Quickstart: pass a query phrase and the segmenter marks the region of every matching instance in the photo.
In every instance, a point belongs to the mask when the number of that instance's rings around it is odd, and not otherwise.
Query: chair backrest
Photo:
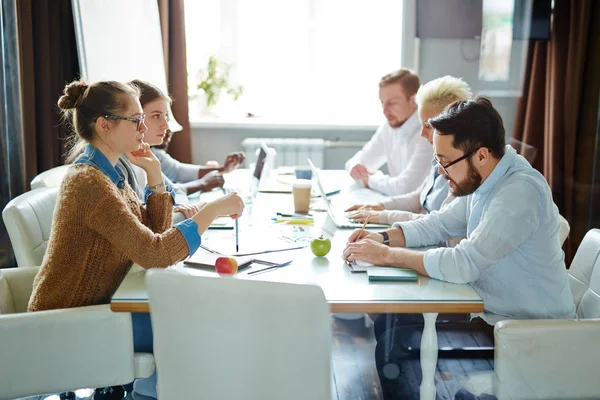
[[[561,245],[564,243],[570,232],[570,226],[568,222],[563,216],[559,214],[559,225],[560,223],[559,233],[561,244]]]
[[[150,303],[154,336],[154,351],[158,376],[158,398],[171,399],[190,399],[195,398],[229,400],[237,399],[252,400],[324,400],[330,398],[331,323],[328,306],[321,288],[311,285],[298,285],[227,278],[195,277],[170,271],[149,270],[146,279]]]
[[[569,277],[571,289],[574,299],[578,316],[580,319],[600,318],[600,229],[591,229],[585,236],[578,248],[569,270]]]
[[[59,187],[36,189],[25,193],[11,200],[3,210],[2,215],[16,258],[19,267],[34,266],[40,266],[47,247],[47,243],[49,239],[54,210],[57,200]]]
[[[537,148],[531,145],[525,143],[511,137],[509,144],[516,150],[518,154],[522,155],[531,165],[535,159],[537,155]]]
[[[63,165],[56,167],[52,168],[41,173],[32,179],[31,184],[31,188],[35,189],[47,187],[59,187],[61,184],[63,179],[67,172],[70,165]]]

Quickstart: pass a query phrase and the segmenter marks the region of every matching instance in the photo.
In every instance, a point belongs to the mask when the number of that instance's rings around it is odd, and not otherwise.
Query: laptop
[[[307,159],[313,173],[313,178],[316,183],[317,190],[324,201],[328,215],[338,229],[351,229],[360,228],[364,225],[361,223],[352,222],[343,211],[335,211],[323,187],[319,173],[320,171],[310,159]],[[367,228],[381,228],[388,229],[389,225],[371,223],[367,223]]]
[[[226,182],[223,188],[223,193],[236,192],[243,197],[254,198],[262,185],[264,184],[274,161],[274,157],[275,155],[273,149],[267,147],[265,143],[262,140],[259,148],[256,162],[252,174],[250,182],[243,182],[241,185],[239,181],[233,185]]]

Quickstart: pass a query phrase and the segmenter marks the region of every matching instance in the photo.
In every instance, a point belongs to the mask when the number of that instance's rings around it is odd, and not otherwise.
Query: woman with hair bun
[[[34,281],[28,311],[35,311],[107,304],[125,277],[134,262],[145,268],[163,268],[181,261],[196,251],[200,244],[202,234],[217,216],[226,215],[236,218],[243,213],[244,204],[239,196],[233,193],[205,205],[192,217],[172,226],[173,196],[171,188],[164,183],[159,162],[143,139],[146,131],[145,118],[139,100],[139,90],[131,85],[112,81],[98,82],[89,85],[82,81],[74,81],[66,86],[57,104],[72,125],[77,142],[71,151],[72,165],[62,183],[56,205],[48,247],[40,269]],[[145,170],[148,184],[144,189],[145,204],[141,203],[137,196],[115,165],[124,153],[133,164]],[[135,352],[152,352],[152,334],[149,314],[132,314]]]

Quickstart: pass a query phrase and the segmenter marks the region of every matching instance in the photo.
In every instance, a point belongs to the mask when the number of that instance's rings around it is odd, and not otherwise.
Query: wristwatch
[[[377,232],[383,236],[383,244],[389,246],[389,236],[387,232],[385,231],[378,231],[380,232]]]

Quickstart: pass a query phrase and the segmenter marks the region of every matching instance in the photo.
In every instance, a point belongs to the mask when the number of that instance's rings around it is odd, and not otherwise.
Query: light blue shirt
[[[89,143],[74,162],[74,164],[85,164],[94,166],[103,173],[121,190],[124,188],[125,178],[121,170],[112,165],[103,153]],[[188,219],[172,226],[181,232],[188,245],[190,255],[196,252],[201,243],[201,238],[198,232],[198,227],[196,222],[192,219]],[[154,193],[146,185],[144,193],[144,200],[147,202],[148,197]],[[175,202],[175,194],[170,186],[166,185],[166,189]]]
[[[505,154],[488,177],[473,194],[458,198],[441,212],[433,212],[422,219],[394,224],[403,229],[407,247],[422,247],[455,237],[467,236],[455,247],[428,250],[424,256],[424,265],[429,277],[456,283],[469,283],[483,299],[485,312],[516,319],[555,318],[575,318],[575,308],[568,281],[559,234],[559,217],[558,210],[552,199],[552,194],[545,178],[511,147],[507,145]]]
[[[432,173],[434,177],[432,186],[426,188],[421,194],[421,199],[420,199],[422,207],[429,213],[440,210],[448,195],[449,185],[446,179],[439,174],[437,163],[434,158],[432,161],[433,166]]]

